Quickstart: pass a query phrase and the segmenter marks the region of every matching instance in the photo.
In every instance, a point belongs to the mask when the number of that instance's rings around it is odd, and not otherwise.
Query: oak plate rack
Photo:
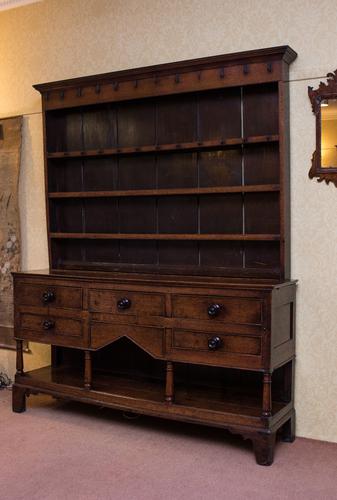
[[[297,55],[288,45],[35,85],[42,96],[44,128],[45,177],[50,270],[15,274],[15,336],[17,340],[17,374],[13,392],[13,411],[24,411],[26,394],[40,392],[139,413],[227,428],[252,439],[258,463],[272,464],[276,434],[290,441],[294,438],[293,384],[295,348],[295,282],[290,280],[289,114],[289,65]],[[26,373],[23,366],[22,343],[25,339],[52,345],[52,366]]]

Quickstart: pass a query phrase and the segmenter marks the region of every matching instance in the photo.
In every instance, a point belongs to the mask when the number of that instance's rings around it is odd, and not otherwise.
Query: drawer
[[[126,337],[152,356],[156,358],[162,357],[164,352],[164,328],[148,327],[112,323],[92,322],[90,330],[91,336],[91,349],[97,349],[116,341],[122,337]]]
[[[150,316],[165,316],[165,295],[157,293],[120,290],[89,290],[89,310],[92,312],[98,312],[127,315]]]
[[[263,318],[263,301],[257,298],[250,298],[219,296],[195,295],[173,295],[172,300],[172,315],[177,318],[208,320],[214,322],[220,322],[240,324],[245,324],[258,325],[262,324]]]
[[[15,326],[15,336],[19,338],[45,343],[59,345],[80,347],[84,346],[83,324],[80,319],[74,319],[56,316],[54,315],[42,315],[24,312],[26,313],[20,313],[17,317],[17,322]]]
[[[18,282],[15,286],[15,292],[16,302],[18,306],[24,305],[25,306],[36,306],[34,307],[49,306],[55,308],[80,309],[82,308],[82,289],[78,287],[51,285],[49,283],[43,284],[35,284],[23,282]]]
[[[260,368],[262,365],[262,344],[263,340],[262,336],[244,335],[233,333],[229,334],[225,333],[213,333],[183,329],[172,329],[171,338],[169,344],[170,358],[180,361],[191,362],[229,367],[234,366],[245,368]]]

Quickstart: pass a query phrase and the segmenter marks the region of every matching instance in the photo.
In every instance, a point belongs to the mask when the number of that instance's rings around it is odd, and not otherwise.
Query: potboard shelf
[[[229,422],[240,417],[243,421],[251,417],[256,419],[256,426],[261,426],[260,418],[262,402],[261,398],[244,395],[236,388],[227,388],[226,391],[193,385],[186,386],[178,385],[176,389],[175,402],[171,407],[172,418],[183,416],[189,408],[201,408],[210,417],[221,416],[225,421],[228,417]],[[134,377],[128,377],[100,372],[93,372],[92,390],[86,392],[88,402],[99,395],[105,395],[107,404],[114,407],[132,410],[137,407],[138,412],[143,402],[145,410],[149,410],[149,405],[153,405],[153,410],[166,410],[164,383],[160,384],[157,380],[149,381]],[[40,392],[57,391],[63,392],[65,387],[71,388],[76,400],[76,395],[83,396],[84,386],[84,381],[80,374],[66,367],[53,368],[49,366],[28,372],[18,379],[18,383],[25,386],[39,389]],[[286,410],[288,404],[273,400],[273,415]]]

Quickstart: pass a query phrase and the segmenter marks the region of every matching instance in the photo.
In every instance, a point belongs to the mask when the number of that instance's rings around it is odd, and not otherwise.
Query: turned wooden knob
[[[117,302],[117,306],[118,310],[125,310],[130,308],[131,306],[131,300],[127,298],[122,298]]]
[[[54,328],[55,326],[55,322],[52,320],[48,319],[43,321],[43,329],[46,330],[50,330]]]
[[[217,350],[220,346],[221,348],[222,343],[221,338],[218,336],[214,336],[208,340],[208,348],[211,350]]]
[[[210,317],[212,318],[218,316],[221,310],[221,305],[219,304],[213,304],[209,306],[207,311],[209,316]]]
[[[45,291],[44,291],[42,295],[42,302],[46,304],[54,301],[56,297],[54,292],[49,290]]]

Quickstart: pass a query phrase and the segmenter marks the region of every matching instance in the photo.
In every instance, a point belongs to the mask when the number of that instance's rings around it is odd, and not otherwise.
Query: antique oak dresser
[[[13,411],[23,412],[28,394],[45,393],[58,398],[85,402],[131,412],[223,428],[251,439],[258,464],[272,464],[276,435],[289,442],[294,439],[293,383],[295,347],[295,282],[290,280],[288,70],[296,54],[288,45],[36,85],[43,98],[45,175],[50,271],[15,273],[15,336],[17,343],[17,370],[13,392]],[[28,372],[24,372],[22,344],[26,340],[52,345],[52,365]]]

